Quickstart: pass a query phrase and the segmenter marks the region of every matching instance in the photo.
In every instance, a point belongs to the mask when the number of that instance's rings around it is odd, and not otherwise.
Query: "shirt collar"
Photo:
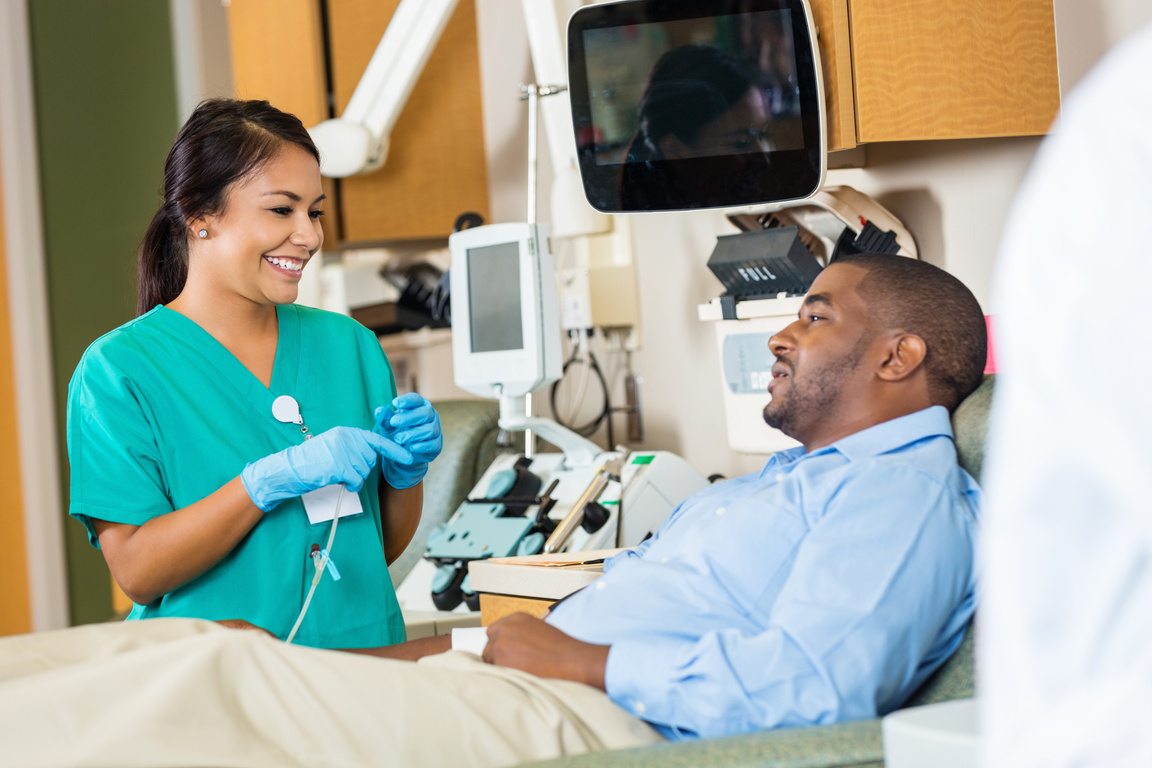
[[[938,405],[884,422],[845,437],[828,447],[842,454],[851,461],[877,456],[900,448],[926,438],[938,436],[953,437],[948,411],[942,406]]]
[[[761,475],[793,464],[799,460],[811,455],[820,455],[832,451],[837,451],[850,461],[876,456],[902,447],[929,437],[944,436],[953,439],[949,414],[943,406],[932,406],[926,409],[878,424],[850,435],[828,446],[809,453],[801,446],[775,452],[761,471]]]
[[[762,469],[760,475],[763,476],[771,471],[791,465],[807,454],[803,446],[796,446],[796,447],[774,452]]]

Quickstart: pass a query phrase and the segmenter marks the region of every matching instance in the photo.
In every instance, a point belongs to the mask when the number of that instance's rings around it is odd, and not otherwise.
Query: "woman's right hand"
[[[402,463],[413,463],[411,454],[393,441],[371,431],[350,427],[334,427],[302,443],[248,464],[240,475],[243,484],[254,504],[266,513],[281,501],[333,484],[343,484],[351,491],[358,492],[380,456]]]

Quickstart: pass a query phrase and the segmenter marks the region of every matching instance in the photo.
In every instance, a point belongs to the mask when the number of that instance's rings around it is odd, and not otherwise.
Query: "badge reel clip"
[[[343,485],[333,484],[304,494],[300,497],[311,525],[318,526],[333,520],[338,515],[349,517],[364,513],[359,495],[347,490]],[[306,440],[314,437],[305,424],[297,401],[292,396],[282,395],[275,399],[272,406],[273,417],[282,423],[299,425]]]
[[[310,556],[315,567],[315,574],[299,614],[286,640],[286,644],[291,644],[301,625],[317,587],[325,570],[329,571],[334,581],[339,581],[341,577],[330,557],[338,523],[342,501],[346,495],[352,495],[359,507],[359,495],[350,493],[341,483],[305,494],[302,498],[312,524],[331,519],[332,525],[325,548],[321,550],[317,544],[313,544]],[[272,406],[272,414],[279,422],[286,423],[299,424],[306,440],[312,437],[304,422],[297,402],[292,396],[282,395],[275,399]],[[330,518],[324,518],[322,509],[317,509],[319,520],[314,519],[313,507],[328,507],[334,494],[334,509]],[[317,498],[316,494],[322,494],[327,491],[326,497]],[[308,501],[311,495],[314,500],[311,507]]]

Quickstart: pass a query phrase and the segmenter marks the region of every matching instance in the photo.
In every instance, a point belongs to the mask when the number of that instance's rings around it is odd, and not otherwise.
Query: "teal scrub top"
[[[272,416],[272,400],[283,394],[296,398],[307,430],[316,435],[335,426],[373,427],[373,410],[396,397],[394,376],[374,334],[346,316],[294,305],[278,306],[279,336],[270,389],[207,332],[183,314],[160,306],[100,338],[85,353],[69,385],[67,435],[71,474],[70,514],[86,525],[92,545],[99,547],[91,519],[136,525],[203,499],[237,476],[247,463],[304,441],[300,425],[281,423]],[[268,512],[227,556],[203,575],[146,605],[136,605],[128,618],[177,617],[244,619],[286,639],[316,572],[310,554],[313,544],[326,545],[331,523],[311,526],[300,498],[285,500]],[[380,467],[376,465],[359,495],[365,514],[340,519],[331,555],[342,579],[334,581],[328,572],[321,580],[294,643],[331,648],[381,646],[405,640],[403,620],[385,562],[379,501]]]

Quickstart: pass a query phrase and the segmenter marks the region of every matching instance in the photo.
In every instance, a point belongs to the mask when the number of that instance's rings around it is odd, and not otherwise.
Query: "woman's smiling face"
[[[289,304],[296,300],[303,268],[323,244],[323,231],[320,221],[324,197],[318,163],[311,154],[293,144],[286,144],[270,160],[228,188],[221,213],[206,218],[204,226],[210,234],[206,240],[195,238],[189,265],[189,280],[207,281],[212,290],[236,295],[254,303],[265,305]]]

